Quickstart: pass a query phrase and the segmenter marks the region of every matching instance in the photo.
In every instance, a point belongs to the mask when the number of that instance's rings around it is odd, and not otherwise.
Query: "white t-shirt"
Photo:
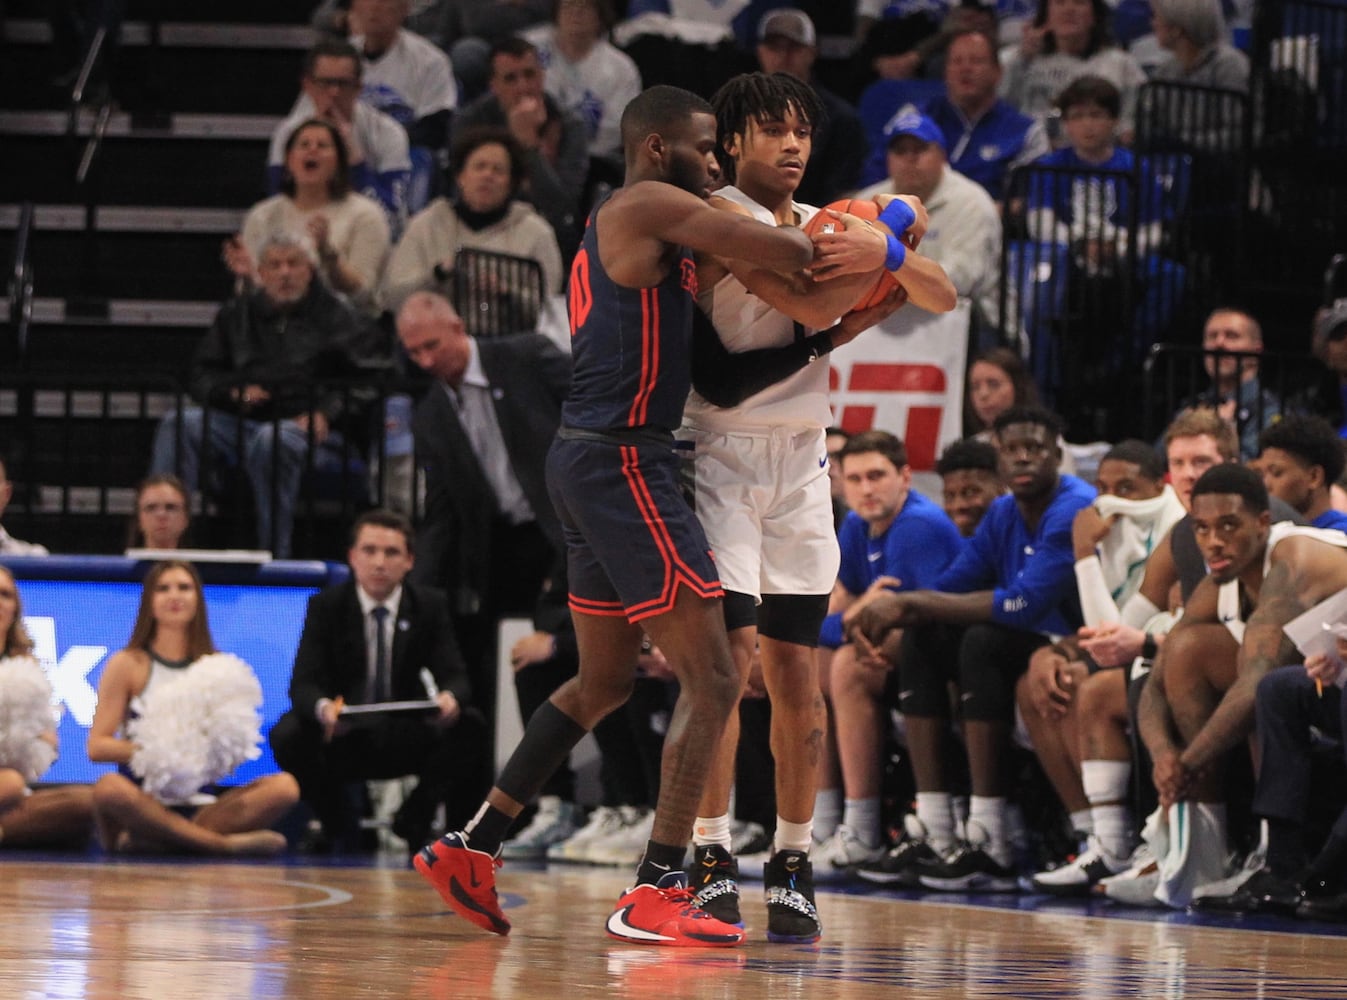
[[[545,70],[545,90],[563,107],[575,113],[586,125],[590,156],[622,161],[620,118],[627,103],[642,91],[641,73],[633,60],[606,40],[600,39],[580,61],[568,61],[556,46],[554,24],[543,24],[525,31],[522,35],[537,47],[540,60]]]
[[[458,90],[451,63],[443,51],[427,40],[403,29],[388,50],[374,60],[364,58],[362,99],[391,116],[406,128],[418,120],[441,111],[451,111],[458,106]],[[363,37],[357,36],[350,39],[356,48],[363,51]]]

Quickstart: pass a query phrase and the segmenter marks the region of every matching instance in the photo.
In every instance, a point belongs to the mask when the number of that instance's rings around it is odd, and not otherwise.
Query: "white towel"
[[[1182,909],[1188,906],[1198,888],[1224,878],[1229,874],[1225,806],[1221,804],[1181,801],[1166,809],[1159,807],[1147,820],[1142,835],[1159,863],[1160,878],[1155,895],[1158,900],[1174,908]]]
[[[1096,555],[1076,562],[1075,568],[1085,623],[1092,626],[1122,620],[1120,609],[1137,590],[1144,575],[1145,563],[1154,548],[1174,524],[1185,515],[1184,508],[1172,488],[1167,484],[1160,494],[1148,500],[1133,500],[1107,495],[1096,497],[1094,506],[1104,518],[1119,515],[1108,534],[1096,548]]]

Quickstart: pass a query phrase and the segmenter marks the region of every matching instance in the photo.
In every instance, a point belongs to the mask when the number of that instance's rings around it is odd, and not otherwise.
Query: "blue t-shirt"
[[[991,589],[994,593],[992,621],[1022,630],[1064,635],[1075,631],[1083,622],[1076,586],[1071,526],[1077,512],[1090,504],[1097,494],[1093,487],[1074,476],[1062,475],[1051,500],[1032,533],[1022,517],[1013,495],[1004,495],[994,500],[960,557],[941,575],[934,589],[951,593],[969,593]]]
[[[971,126],[961,113],[943,94],[926,105],[925,114],[940,127],[945,139],[949,166],[984,187],[995,201],[1003,199],[1006,179],[1011,166],[1021,155],[1035,119],[1023,114],[1003,100],[999,100]]]
[[[1109,159],[1102,163],[1090,163],[1082,159],[1069,147],[1058,150],[1034,162],[1036,166],[1069,168],[1074,171],[1097,172],[1094,176],[1060,176],[1040,174],[1031,177],[1026,199],[1030,208],[1050,207],[1061,223],[1089,223],[1092,230],[1100,229],[1103,220],[1118,228],[1130,228],[1134,222],[1132,208],[1134,185],[1116,174],[1133,172],[1137,167],[1133,153],[1118,145]],[[1143,161],[1141,169],[1134,174],[1141,193],[1135,220],[1139,226],[1163,220],[1169,208],[1163,181],[1149,161]]]
[[[852,595],[861,595],[875,579],[885,575],[902,580],[896,591],[931,589],[941,574],[964,548],[965,541],[939,505],[915,491],[909,491],[906,501],[888,528],[881,535],[870,537],[870,525],[855,512],[848,512],[838,533],[841,560],[838,581]],[[820,646],[836,648],[844,643],[841,611],[826,617],[820,632]]]
[[[1329,529],[1336,529],[1347,533],[1347,513],[1331,509],[1312,521],[1311,525],[1316,528]]]

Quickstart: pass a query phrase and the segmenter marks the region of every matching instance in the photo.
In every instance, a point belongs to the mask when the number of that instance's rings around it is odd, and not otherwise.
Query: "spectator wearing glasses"
[[[345,39],[323,38],[308,52],[304,64],[300,97],[291,115],[278,125],[272,136],[267,169],[268,194],[280,192],[285,172],[285,143],[300,125],[313,118],[329,123],[340,133],[347,149],[350,186],[353,190],[378,202],[385,210],[393,234],[400,233],[408,215],[407,194],[411,166],[407,133],[394,118],[359,99],[363,70],[359,52]]]
[[[187,488],[178,477],[170,473],[159,473],[145,478],[137,488],[135,513],[128,524],[127,549],[173,550],[181,547],[190,523],[190,501]]]

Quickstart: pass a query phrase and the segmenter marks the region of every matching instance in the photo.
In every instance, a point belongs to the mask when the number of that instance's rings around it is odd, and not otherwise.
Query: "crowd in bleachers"
[[[407,696],[379,683],[390,640],[353,618],[370,653],[370,678],[333,680],[317,669],[318,620],[307,623],[276,758],[291,771],[201,802],[156,800],[119,774],[90,793],[27,790],[38,777],[0,759],[0,846],[82,841],[96,829],[106,848],[268,853],[281,846],[264,832],[301,797],[322,821],[322,843],[358,847],[343,778],[421,777],[393,829],[416,851],[440,818],[457,829],[483,775],[433,783],[446,760],[487,762],[499,621],[532,615],[536,629],[509,652],[525,717],[577,668],[564,585],[561,532],[542,484],[542,463],[570,377],[558,302],[589,211],[623,179],[618,117],[642,86],[704,72],[696,89],[709,92],[740,69],[787,73],[813,87],[824,109],[797,197],[817,206],[845,196],[917,195],[930,215],[921,248],[973,304],[963,434],[939,459],[944,509],[915,490],[903,442],[879,427],[829,441],[844,559],[818,646],[830,726],[813,818],[815,876],[938,891],[1099,892],[1122,903],[1347,918],[1347,823],[1288,783],[1314,759],[1342,766],[1345,621],[1330,619],[1338,643],[1288,650],[1279,629],[1347,584],[1346,493],[1341,486],[1347,401],[1347,299],[1332,294],[1311,325],[1323,386],[1294,385],[1264,362],[1260,318],[1232,305],[1241,273],[1211,190],[1230,191],[1224,158],[1250,154],[1248,15],[1217,0],[856,5],[861,72],[819,80],[820,31],[807,11],[771,5],[632,0],[621,21],[607,0],[495,3],[329,0],[318,7],[294,109],[276,128],[265,165],[271,194],[251,207],[221,256],[237,287],[195,352],[190,397],[161,422],[129,531],[129,548],[182,548],[197,493],[239,505],[241,493],[220,493],[221,469],[241,468],[252,492],[256,546],[289,556],[304,474],[335,455],[378,467],[376,501],[418,518],[417,531],[388,511],[357,523],[348,552],[360,600],[418,624],[406,601],[433,603],[447,663],[426,686],[442,727],[406,756],[388,751],[392,732],[339,725],[340,707]],[[505,857],[631,864],[646,846],[674,680],[647,642],[632,703],[598,727],[604,797],[586,821],[572,773],[560,771],[504,851]],[[131,702],[159,675],[212,653],[200,582],[183,563],[153,573],[135,637],[105,669],[89,757],[131,766]],[[769,842],[773,808],[759,673],[743,706],[735,842],[744,878]],[[1163,339],[1201,346],[1201,372],[1167,397],[1160,441],[1135,441],[1155,416],[1140,395],[1142,360]],[[12,575],[0,568],[0,663],[30,655]],[[417,393],[408,446],[395,446],[395,408]],[[188,609],[156,603],[164,574],[188,592]],[[524,268],[475,272],[474,255],[524,258]],[[498,338],[474,325],[500,310],[521,320]],[[0,526],[0,555],[44,555]],[[0,463],[0,517],[12,490]],[[1094,452],[1067,442],[1107,438]],[[1325,532],[1287,533],[1286,521]]]

